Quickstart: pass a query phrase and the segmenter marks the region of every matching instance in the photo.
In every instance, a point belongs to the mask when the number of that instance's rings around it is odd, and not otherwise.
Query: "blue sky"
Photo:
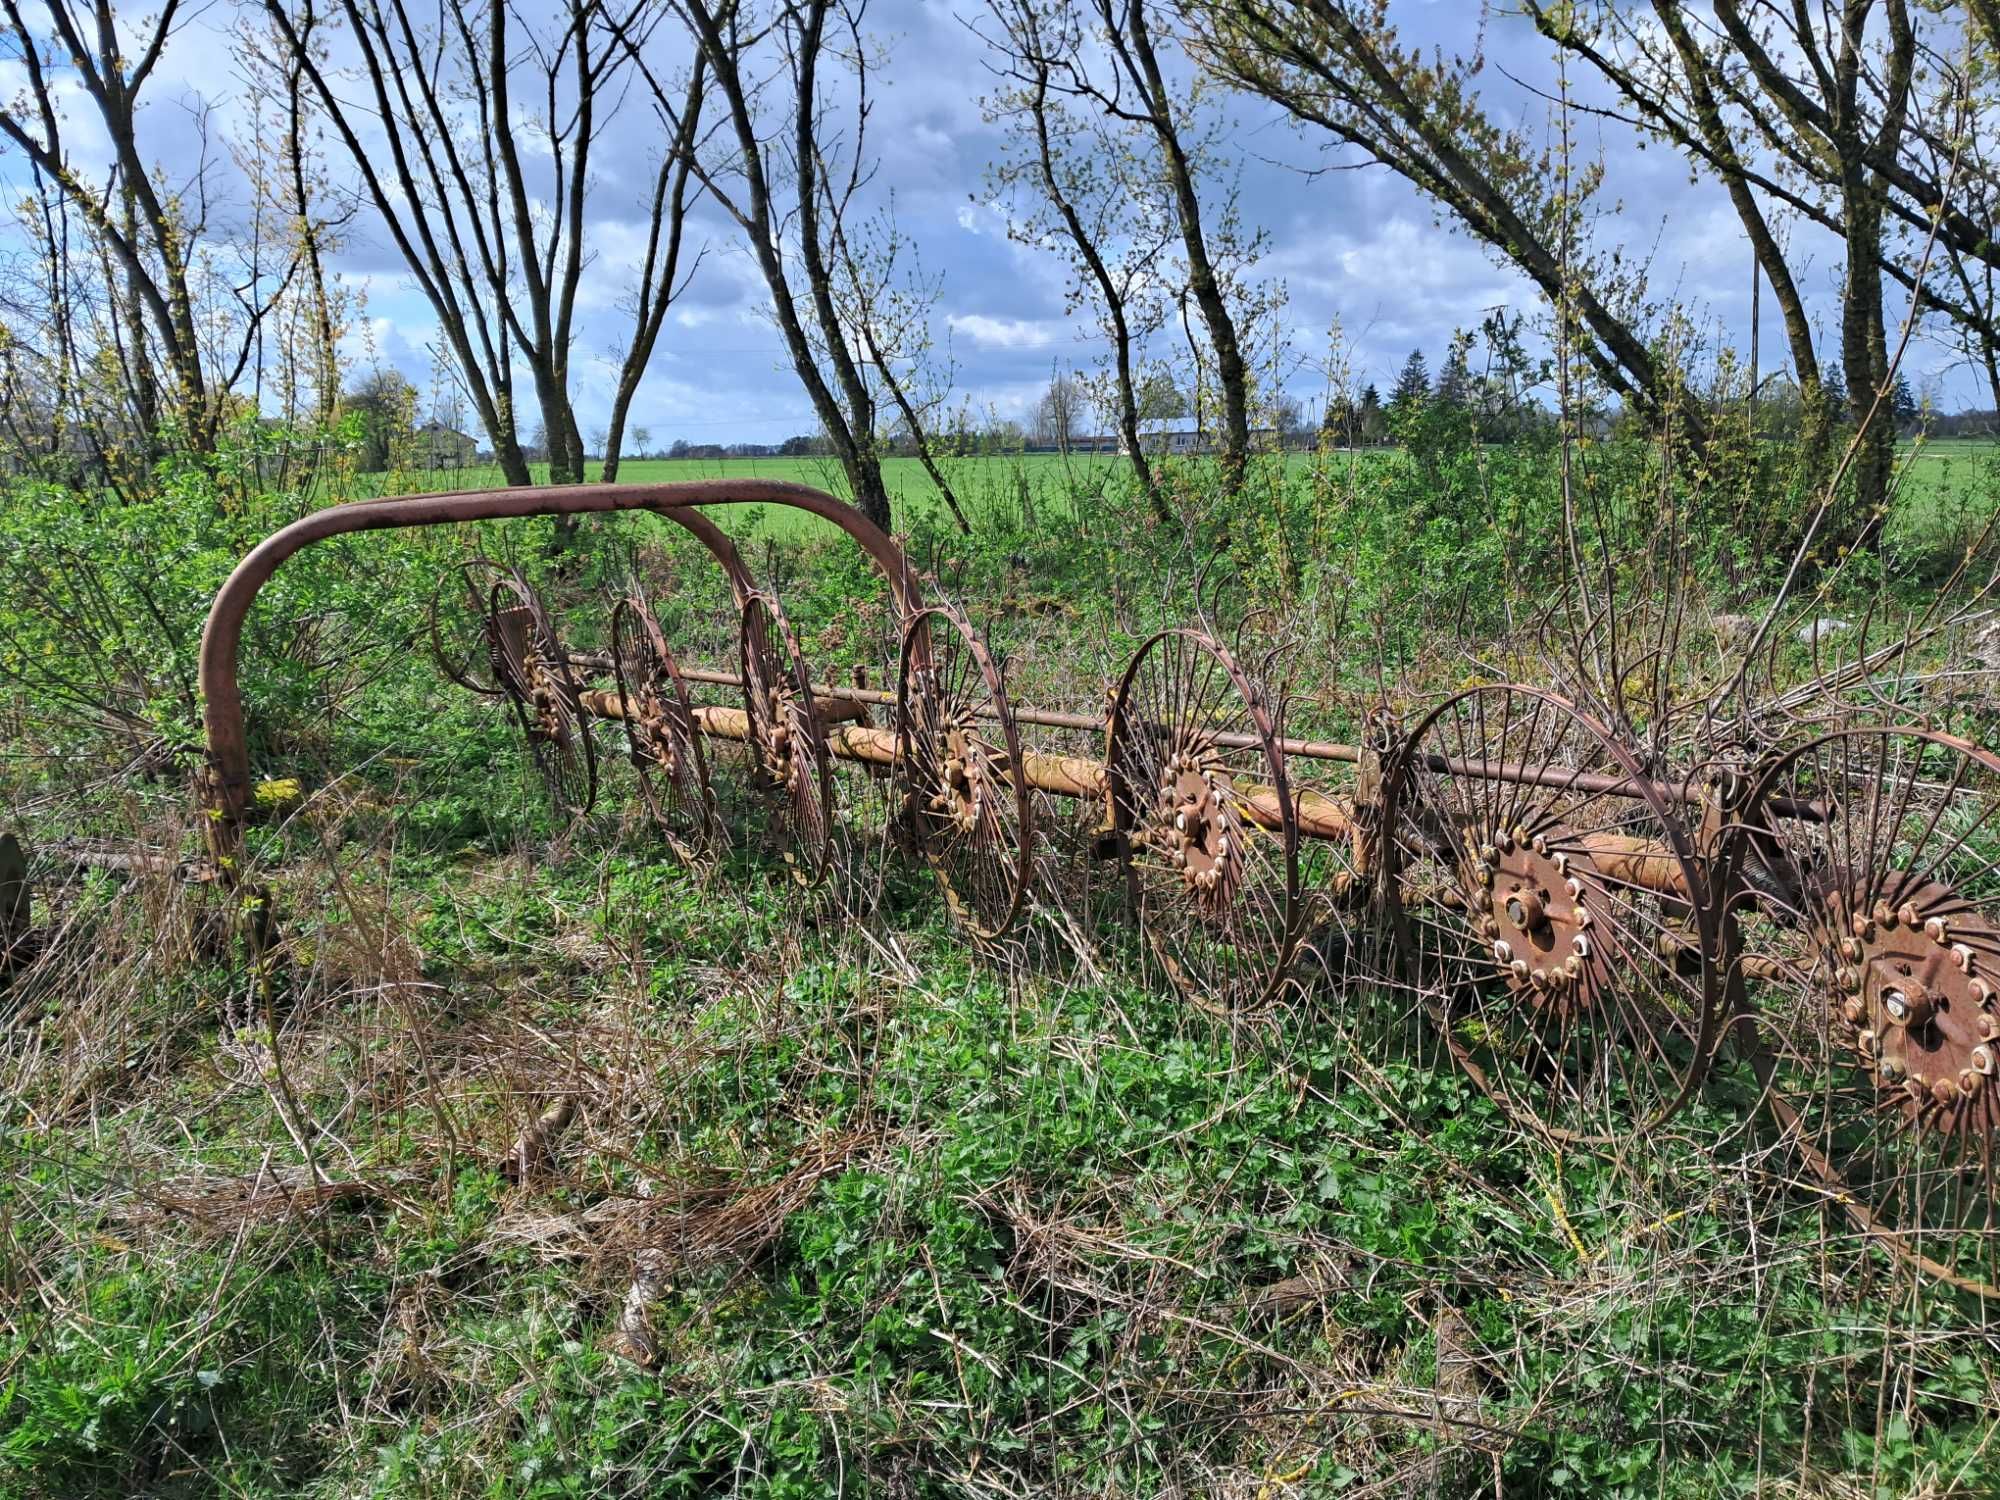
[[[1104,355],[1088,318],[1065,315],[1061,265],[1007,238],[1004,213],[986,199],[986,174],[999,149],[999,131],[982,120],[981,98],[995,86],[984,48],[969,24],[983,9],[971,0],[871,0],[869,34],[890,60],[875,76],[877,111],[871,125],[877,199],[893,189],[897,220],[942,286],[933,329],[956,361],[958,389],[976,408],[1025,418],[1056,366],[1086,370]],[[1270,233],[1261,273],[1284,283],[1286,327],[1297,362],[1285,383],[1311,410],[1324,398],[1328,331],[1338,322],[1354,380],[1388,386],[1412,346],[1436,361],[1454,329],[1474,327],[1496,305],[1538,313],[1533,291],[1382,168],[1312,172],[1354,161],[1297,132],[1268,105],[1231,96],[1223,101],[1246,220]],[[709,206],[698,213],[690,241],[705,248],[694,282],[669,319],[630,418],[654,441],[766,441],[813,428],[810,408],[765,314],[763,286],[731,223]],[[1691,183],[1685,162],[1658,147],[1640,152],[1617,126],[1584,122],[1582,146],[1606,157],[1618,211],[1599,226],[1602,237],[1651,260],[1654,289],[1678,298],[1713,341],[1748,342],[1750,258],[1721,190]],[[578,411],[586,434],[603,422],[624,334],[623,291],[643,241],[638,219],[659,128],[635,98],[601,147],[587,242],[592,256],[574,365]],[[1540,134],[1549,108],[1533,91],[1555,79],[1551,49],[1522,18],[1466,0],[1394,0],[1392,15],[1408,39],[1464,50],[1486,25],[1485,97],[1495,114]],[[200,13],[168,50],[144,120],[147,148],[171,174],[195,160],[194,97],[215,108],[210,132],[242,127],[231,8],[219,3]],[[362,217],[336,264],[366,296],[366,314],[348,341],[356,360],[393,365],[423,386],[430,379],[435,322],[381,228]],[[1980,388],[1943,348],[1918,342],[1907,365],[1916,386],[1948,408],[1981,401]],[[1801,242],[1804,290],[1823,324],[1834,316],[1840,262],[1832,239]],[[1783,357],[1780,328],[1765,300],[1764,367]],[[0,180],[17,181],[20,162],[0,153]]]

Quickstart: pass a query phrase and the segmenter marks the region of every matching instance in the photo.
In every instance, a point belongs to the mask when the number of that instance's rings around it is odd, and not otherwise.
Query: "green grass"
[[[47,1124],[67,1062],[43,1065],[9,1137],[21,1172],[3,1189],[35,1312],[0,1338],[0,1494],[440,1496],[963,1494],[979,1477],[1038,1493],[1330,1493],[1390,1481],[1441,1494],[1525,1495],[1762,1495],[1769,1464],[1821,1476],[1857,1463],[1895,1494],[1948,1475],[1968,1495],[2000,1480],[1980,1441],[1989,1408],[1984,1338],[1936,1305],[1914,1359],[1864,1253],[1837,1249],[1832,1281],[1816,1224],[1749,1160],[1718,1170],[1694,1143],[1741,1130],[1741,1100],[1705,1098],[1640,1170],[1532,1146],[1430,1051],[1420,1023],[1331,994],[1272,1030],[1230,1028],[1118,974],[1100,983],[1049,964],[1012,982],[973,966],[923,879],[892,873],[874,925],[908,960],[888,968],[828,901],[800,901],[747,848],[711,878],[676,869],[602,818],[587,839],[529,863],[413,851],[394,879],[393,945],[409,944],[429,985],[384,993],[383,953],[342,942],[379,885],[337,895],[331,868],[296,850],[285,885],[292,935],[278,995],[284,1080],[213,1028],[228,976],[197,970],[121,1044],[141,1056],[155,1028],[186,1032],[176,1059],[97,1090],[88,1123]],[[284,1143],[288,1110],[333,1127],[317,1144],[332,1177],[381,1184],[387,1196],[321,1214],[231,1198]],[[637,1245],[668,1247],[651,1370],[612,1352]],[[493,1166],[552,1091],[586,1101],[542,1180],[511,1187]],[[539,822],[497,765],[484,795],[468,775],[407,787],[408,809],[475,794],[501,845]],[[131,901],[106,888],[94,923],[135,921]],[[1877,1401],[1899,1413],[1879,1442]],[[115,1005],[120,971],[93,987]]]
[[[1897,496],[1898,526],[1921,528],[1927,526],[1960,529],[1985,522],[2000,497],[2000,441],[1985,439],[1928,440],[1903,450]]]
[[[442,685],[419,646],[438,571],[473,547],[524,559],[574,634],[600,627],[603,587],[626,582],[625,531],[557,572],[538,522],[352,538],[287,565],[252,620],[244,655],[256,774],[301,776],[308,804],[252,830],[251,854],[285,917],[266,987],[225,937],[214,889],[100,874],[54,885],[36,909],[60,933],[48,963],[6,996],[0,1072],[0,1497],[421,1496],[1121,1494],[1618,1496],[1995,1494],[2000,1348],[1979,1305],[1897,1275],[1816,1198],[1743,1068],[1721,1068],[1670,1127],[1618,1154],[1553,1150],[1505,1122],[1401,997],[1358,982],[1322,986],[1278,1019],[1232,1025],[1150,983],[1089,848],[1094,809],[1052,811],[1044,848],[1051,884],[1016,949],[975,954],[920,862],[883,844],[884,785],[842,774],[850,874],[813,894],[792,886],[734,764],[716,767],[733,842],[713,867],[682,868],[646,830],[617,739],[606,738],[599,810],[567,836],[552,827],[503,711]],[[1383,681],[1402,701],[1533,659],[1505,614],[1561,586],[1530,542],[1553,535],[1545,453],[1365,454],[1343,488],[1290,461],[1225,516],[1207,512],[1198,468],[1173,475],[1188,533],[1141,525],[1108,460],[970,459],[958,468],[981,534],[919,557],[1001,648],[1019,700],[1091,710],[1137,639],[1190,617],[1202,565],[1225,627],[1261,607],[1253,635],[1288,631],[1299,676],[1293,731],[1346,739]],[[141,507],[6,490],[0,560],[22,593],[0,596],[0,800],[36,848],[79,834],[198,851],[180,767],[158,774],[137,750],[195,741],[191,664],[205,604],[237,555],[296,510],[292,496],[220,502],[195,474]],[[769,511],[755,565],[779,581],[816,670],[883,666],[881,589],[849,547]],[[733,618],[713,568],[662,528],[635,548],[675,648],[709,665],[732,658]],[[642,1250],[664,1257],[649,1367],[624,1358],[620,1320]],[[815,461],[628,464],[630,481],[763,476],[827,485]],[[517,1184],[501,1168],[520,1132],[561,1096],[580,1106],[540,1175]],[[889,476],[920,546],[938,518],[919,468],[897,460]],[[1651,514],[1646,454],[1611,452],[1599,472]],[[1924,491],[1957,493],[1978,452],[1923,455]],[[324,1209],[297,1195],[307,1157],[355,1195]],[[1991,739],[1991,703],[1941,703],[1938,722]],[[1878,587],[1923,598],[1924,583],[1893,576],[1826,604],[1856,617]],[[1043,512],[1034,530],[1017,514],[1024,477]]]
[[[942,467],[973,525],[1013,528],[1022,524],[1021,483],[1031,487],[1038,521],[1073,519],[1073,495],[1120,482],[1126,467],[1115,453],[980,456],[943,460]],[[1990,439],[1929,439],[1903,447],[1895,527],[1900,534],[1963,528],[1988,514],[2000,489],[2000,442]],[[833,458],[629,459],[620,464],[620,482],[632,484],[758,478],[810,485],[845,499],[846,478]],[[915,458],[890,458],[882,465],[901,531],[950,524],[935,483]],[[757,508],[755,512],[722,511],[721,522],[738,537],[794,541],[827,539],[835,528],[809,515],[776,508]],[[431,489],[460,490],[503,485],[497,467],[398,475],[390,492],[411,493]],[[1312,453],[1287,454],[1284,469],[1295,478],[1324,463],[1338,473],[1351,464],[1376,465],[1397,450],[1384,448],[1324,459]],[[367,493],[383,493],[384,475],[361,476]],[[589,466],[594,480],[601,466]]]

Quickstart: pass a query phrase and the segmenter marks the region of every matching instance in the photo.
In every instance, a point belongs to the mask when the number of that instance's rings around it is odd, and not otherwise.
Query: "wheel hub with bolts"
[[[632,737],[632,752],[635,759],[643,759],[657,766],[669,777],[677,776],[680,768],[680,745],[678,736],[674,733],[661,695],[650,685],[641,690],[638,720],[641,733]]]
[[[1538,1007],[1557,1010],[1581,1009],[1589,1006],[1605,961],[1593,933],[1591,861],[1580,853],[1554,852],[1548,833],[1533,835],[1518,827],[1476,829],[1468,836],[1465,859],[1468,913],[1474,933],[1490,947],[1492,963],[1509,988]]]
[[[975,735],[963,725],[952,725],[944,730],[940,738],[938,759],[941,773],[941,784],[930,800],[932,809],[967,834],[976,831],[986,811],[988,799],[993,793],[991,785],[992,778],[985,750]]]
[[[1228,907],[1242,878],[1242,820],[1231,812],[1221,792],[1230,779],[1227,770],[1212,759],[1190,751],[1178,751],[1167,760],[1160,782],[1152,840],[1179,871],[1183,882],[1200,907],[1217,911]]]
[[[537,652],[529,661],[530,699],[534,712],[531,734],[547,741],[562,743],[565,737],[565,721],[560,709],[561,691]]]
[[[1986,1098],[2000,1075],[2000,972],[1989,972],[1977,955],[2000,950],[2000,937],[1972,907],[1944,884],[1910,881],[1870,900],[1851,888],[1836,889],[1827,899],[1828,929],[1834,936],[1831,968],[1836,1036],[1852,1048],[1889,1103],[1914,1126],[1950,1130],[1961,1114],[1974,1109],[1990,1130],[1991,1105]]]
[[[794,751],[792,696],[783,684],[774,684],[765,691],[765,714],[760,736],[767,772],[774,786],[789,791],[797,790],[801,779],[810,774]]]

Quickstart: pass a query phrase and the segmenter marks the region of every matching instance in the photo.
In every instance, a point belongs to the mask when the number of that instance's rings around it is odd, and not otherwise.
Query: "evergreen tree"
[[[1369,383],[1362,393],[1357,414],[1358,437],[1361,444],[1375,444],[1381,441],[1385,431],[1386,421],[1379,391],[1375,384]]]
[[[1918,404],[1905,375],[1899,371],[1896,376],[1891,394],[1891,417],[1898,433],[1907,435],[1918,428],[1920,413]]]
[[[1429,398],[1431,386],[1427,365],[1422,350],[1412,350],[1393,389],[1389,404],[1390,414],[1400,417],[1406,415],[1418,408]]]
[[[1439,406],[1452,410],[1464,409],[1472,396],[1472,380],[1468,356],[1472,337],[1462,331],[1454,334],[1436,382],[1434,398]]]

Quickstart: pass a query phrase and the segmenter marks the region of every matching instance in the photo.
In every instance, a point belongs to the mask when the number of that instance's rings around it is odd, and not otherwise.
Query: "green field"
[[[1128,474],[1118,455],[1078,453],[986,456],[943,459],[941,467],[972,524],[1012,530],[1024,523],[1023,484],[1032,493],[1037,523],[1069,515],[1073,494],[1115,488]],[[1904,525],[1923,525],[1989,506],[2000,487],[2000,442],[1988,439],[1943,439],[1903,447],[1897,506]],[[761,457],[714,459],[628,459],[621,464],[619,482],[632,484],[757,478],[805,484],[845,498],[846,480],[837,462],[827,457]],[[934,482],[915,458],[890,458],[882,465],[901,531],[911,530],[920,519],[948,525],[948,517]],[[783,539],[826,539],[835,528],[802,513],[764,509],[722,518],[735,534]],[[373,492],[400,493],[497,487],[504,483],[497,467],[398,475],[385,489],[382,476],[363,476]],[[1282,460],[1289,479],[1321,464],[1340,469],[1377,464],[1400,451],[1387,447],[1335,454],[1291,453]]]
[[[1967,513],[1990,514],[2000,490],[2000,441],[1989,439],[1943,439],[1904,449],[1897,498],[1898,509],[1909,519],[1923,518],[1942,522]]]

